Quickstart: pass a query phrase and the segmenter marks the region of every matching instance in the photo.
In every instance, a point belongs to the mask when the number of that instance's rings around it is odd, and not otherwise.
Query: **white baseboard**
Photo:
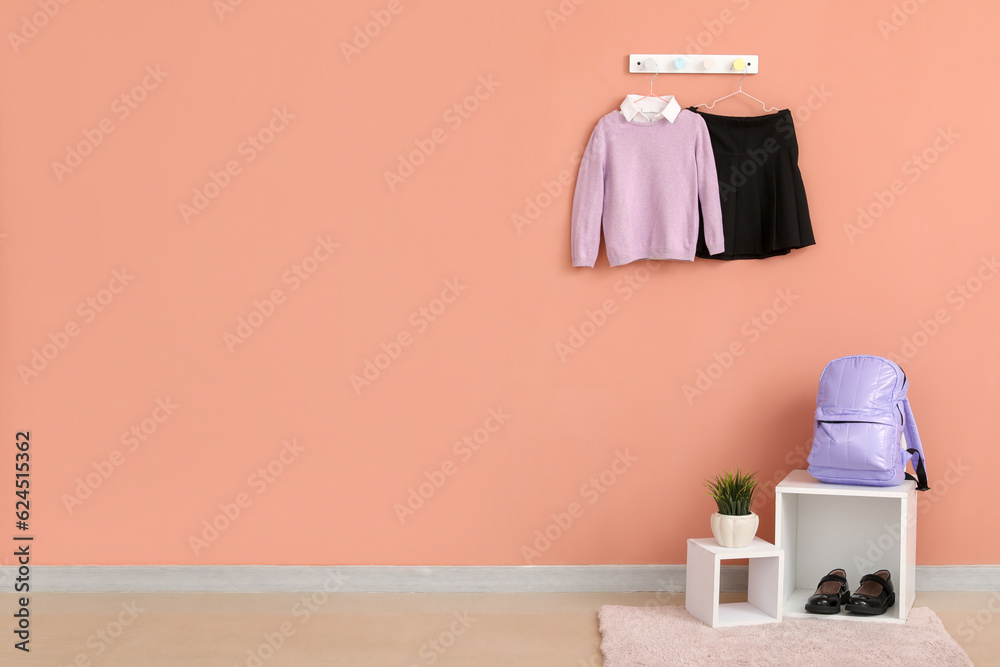
[[[30,569],[31,591],[36,592],[296,592],[303,591],[380,592],[683,592],[685,587],[685,565],[499,566],[271,566],[223,565],[201,566],[124,566],[35,566]],[[1000,591],[1000,565],[976,565],[972,566],[917,566],[916,585],[918,591]],[[747,590],[747,566],[722,566],[721,590],[728,592]],[[17,572],[13,566],[0,566],[0,592],[12,592]]]
[[[916,591],[928,592],[935,591],[1000,591],[1000,565],[969,565],[967,566],[916,566]]]

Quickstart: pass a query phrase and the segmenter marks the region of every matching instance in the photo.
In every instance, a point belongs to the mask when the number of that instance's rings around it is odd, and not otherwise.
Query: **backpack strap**
[[[925,468],[925,457],[919,434],[908,398],[903,398],[903,404],[906,422],[905,427],[905,436],[908,447],[906,451],[911,455],[910,460],[917,475],[916,479],[907,472],[906,479],[917,481],[917,491],[925,491],[929,490]]]

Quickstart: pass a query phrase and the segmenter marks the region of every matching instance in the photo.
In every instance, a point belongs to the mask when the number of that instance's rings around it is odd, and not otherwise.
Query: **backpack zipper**
[[[829,423],[833,424],[852,423],[871,424],[886,425],[890,425],[883,422],[870,421],[848,420],[817,420],[818,423]]]

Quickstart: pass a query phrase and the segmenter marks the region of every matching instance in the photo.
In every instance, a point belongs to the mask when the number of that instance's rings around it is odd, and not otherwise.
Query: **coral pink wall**
[[[12,486],[15,432],[31,432],[31,522],[40,563],[549,564],[684,562],[684,538],[707,535],[711,501],[702,494],[701,479],[738,463],[770,480],[805,464],[817,378],[826,360],[852,352],[894,355],[904,363],[935,486],[920,498],[920,564],[997,563],[1000,537],[970,530],[995,500],[1000,362],[996,192],[996,88],[981,67],[993,59],[997,3],[728,1],[619,3],[592,1],[485,2],[188,0],[156,3],[19,0],[3,3],[0,122],[0,396],[5,488]],[[634,265],[573,270],[569,256],[570,210],[577,163],[594,123],[630,93],[648,92],[649,77],[626,74],[627,53],[701,50],[760,54],[762,73],[746,80],[748,91],[795,114],[817,246],[763,262]],[[694,105],[736,89],[736,76],[660,76],[655,91]],[[773,500],[765,493],[761,535],[773,537]],[[752,103],[727,99],[721,113],[752,115]]]

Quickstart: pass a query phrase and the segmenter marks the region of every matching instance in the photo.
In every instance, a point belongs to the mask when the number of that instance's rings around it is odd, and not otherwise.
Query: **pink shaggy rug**
[[[932,665],[936,667],[972,667],[973,663],[946,630],[937,615],[930,608],[912,607],[905,624],[814,619],[786,619],[779,623],[713,629],[696,619],[680,606],[640,607],[605,605],[598,611],[605,667],[714,666],[777,666],[814,667],[847,666],[871,667]]]

